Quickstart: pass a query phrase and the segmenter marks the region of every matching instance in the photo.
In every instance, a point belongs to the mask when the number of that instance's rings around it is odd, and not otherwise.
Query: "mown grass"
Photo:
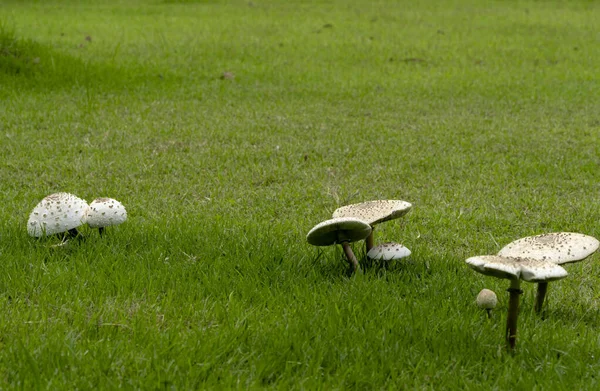
[[[599,236],[599,87],[596,66],[600,58],[595,28],[600,9],[592,2],[446,2],[251,2],[190,1],[177,4],[159,1],[103,2],[8,2],[0,8],[0,119],[0,178],[3,206],[0,210],[0,388],[241,388],[370,389],[374,388],[571,389],[598,387],[598,257],[569,267],[570,277],[551,284],[544,317],[533,314],[534,286],[525,286],[516,355],[505,352],[503,339],[508,283],[477,275],[463,263],[468,256],[493,253],[511,240],[531,234],[563,230]],[[340,249],[315,249],[304,242],[306,232],[342,204],[379,198],[397,198],[412,202],[415,208],[405,218],[378,227],[377,241],[399,240],[413,251],[410,261],[348,279]],[[86,241],[55,249],[26,236],[25,223],[29,212],[44,195],[66,190],[90,200],[98,196],[116,197],[128,207],[129,221],[100,239],[95,231],[86,231]],[[501,304],[491,321],[473,305],[475,296],[483,286],[497,291]]]

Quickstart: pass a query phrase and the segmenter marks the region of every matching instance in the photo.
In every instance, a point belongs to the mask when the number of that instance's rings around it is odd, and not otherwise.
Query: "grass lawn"
[[[467,268],[466,257],[494,253],[513,239],[544,232],[572,231],[600,237],[600,3],[589,1],[291,1],[277,0],[187,1],[133,0],[125,1],[3,1],[0,10],[0,389],[23,389],[459,389],[594,389],[600,387],[600,256],[566,267],[571,276],[550,285],[543,317],[534,312],[535,285],[524,283],[516,353],[507,353],[504,341],[508,281],[483,276]],[[365,267],[365,273],[348,279],[342,249],[312,247],[304,235],[341,205],[374,199],[402,199],[415,205],[407,216],[378,226],[376,241],[401,241],[413,252],[409,260],[383,268]],[[26,236],[27,214],[45,195],[68,190],[90,201],[99,196],[115,197],[127,207],[130,220],[100,238],[97,231],[85,228],[86,241],[57,248]],[[474,305],[475,296],[484,287],[498,292],[499,306],[491,319]],[[355,252],[363,258],[362,244],[354,244]]]

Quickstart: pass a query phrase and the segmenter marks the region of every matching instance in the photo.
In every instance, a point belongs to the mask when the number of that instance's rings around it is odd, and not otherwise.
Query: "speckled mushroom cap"
[[[35,237],[47,236],[68,231],[85,223],[86,214],[88,205],[86,201],[72,194],[62,192],[49,195],[39,202],[30,214],[27,225],[27,230],[29,235]]]
[[[407,257],[411,254],[410,250],[401,244],[397,243],[390,242],[381,244],[370,249],[367,253],[367,257],[371,259],[388,261],[390,260],[401,259]]]
[[[363,220],[369,224],[373,225],[390,220],[398,218],[406,214],[411,208],[413,205],[405,201],[397,200],[376,200],[343,206],[335,210],[333,214],[333,218],[344,217],[354,217]]]
[[[567,271],[559,265],[551,262],[527,258],[509,257],[493,255],[484,255],[469,258],[465,261],[469,266],[475,270],[485,275],[513,280],[521,279],[528,282],[548,282],[564,278],[568,275]]]
[[[497,303],[497,295],[492,290],[486,289],[482,289],[479,293],[476,298],[476,302],[477,306],[481,309],[492,309],[496,307]]]
[[[502,256],[519,257],[524,257],[549,261],[557,264],[561,264],[580,261],[592,254],[599,248],[600,242],[594,237],[578,233],[559,232],[557,233],[550,233],[532,236],[519,239],[510,243],[500,250],[498,255]]]
[[[110,198],[98,198],[91,202],[87,213],[87,222],[90,227],[95,228],[105,227],[113,225],[117,225],[123,223],[127,218],[127,213],[125,207],[117,200]]]
[[[369,224],[357,218],[346,217],[344,218],[336,218],[324,221],[318,224],[309,231],[306,238],[309,243],[316,246],[327,246],[344,242],[352,242],[365,239],[370,234],[372,229]]]

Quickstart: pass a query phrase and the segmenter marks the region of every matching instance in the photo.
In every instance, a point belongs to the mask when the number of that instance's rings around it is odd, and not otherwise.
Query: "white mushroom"
[[[376,200],[343,206],[337,209],[333,213],[333,218],[344,217],[353,217],[358,218],[366,222],[374,229],[374,225],[404,216],[413,207],[409,202],[398,200]],[[374,244],[373,233],[366,238],[366,248],[367,252],[371,250]]]
[[[496,307],[497,303],[497,295],[492,290],[486,289],[482,289],[479,293],[476,298],[476,303],[478,308],[486,310],[487,314],[488,314],[488,318],[491,318],[491,311]]]
[[[412,252],[407,248],[401,244],[397,243],[390,242],[378,245],[372,248],[367,252],[368,259],[389,261],[408,257]]]
[[[336,218],[324,221],[318,224],[309,231],[306,238],[309,243],[316,246],[327,246],[337,244],[341,244],[348,261],[352,268],[353,272],[359,271],[359,264],[349,244],[351,242],[365,239],[371,232],[371,228],[369,224],[357,218]]]
[[[510,349],[514,349],[516,343],[517,323],[519,303],[519,297],[522,292],[520,288],[520,279],[529,282],[544,282],[556,280],[566,277],[568,273],[565,269],[558,265],[550,262],[528,258],[509,257],[493,255],[485,255],[468,258],[465,262],[473,269],[483,274],[499,278],[509,279],[511,284],[508,290],[510,294],[507,320],[506,335],[506,339]]]
[[[85,218],[88,206],[86,201],[72,194],[62,192],[49,195],[39,202],[30,214],[27,225],[28,234],[33,237],[37,237],[48,236],[61,233],[67,233],[72,236],[76,236],[78,232],[76,228],[85,223]]]
[[[98,198],[90,203],[86,218],[88,225],[93,228],[98,228],[100,235],[102,235],[105,227],[120,224],[127,220],[127,212],[124,206],[117,200],[110,198]]]
[[[498,255],[502,256],[517,257],[525,257],[540,260],[548,261],[560,265],[567,263],[580,261],[592,254],[599,248],[600,242],[594,237],[578,233],[562,232],[557,232],[525,237],[512,242],[505,246],[499,251]],[[540,312],[542,308],[547,290],[548,282],[540,282],[538,286],[536,300],[535,311]]]

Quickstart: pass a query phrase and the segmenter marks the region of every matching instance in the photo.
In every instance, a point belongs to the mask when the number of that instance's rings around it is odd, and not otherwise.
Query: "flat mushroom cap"
[[[529,258],[516,258],[518,259],[522,259],[520,276],[524,281],[537,283],[542,282],[548,282],[558,280],[566,277],[568,273],[566,270],[557,264],[550,262],[537,260]]]
[[[367,257],[371,259],[388,261],[390,260],[401,259],[407,257],[411,254],[410,250],[401,244],[397,243],[390,242],[381,244],[370,249],[367,253]]]
[[[98,198],[91,202],[87,213],[86,221],[90,227],[95,228],[105,227],[113,225],[117,225],[123,223],[127,218],[127,213],[125,207],[117,200],[110,198]]]
[[[336,209],[333,213],[333,218],[344,217],[355,217],[365,221],[372,226],[379,223],[398,218],[404,215],[412,208],[412,204],[405,201],[397,200],[377,200],[375,201],[370,201],[348,205]]]
[[[528,282],[548,282],[564,278],[568,275],[567,271],[560,266],[551,262],[528,258],[508,257],[492,255],[486,255],[467,258],[466,263],[473,269],[485,275],[513,280],[522,279]]]
[[[62,192],[49,195],[39,202],[30,214],[27,225],[28,234],[33,237],[38,237],[47,236],[68,231],[85,223],[86,214],[88,205],[86,201],[72,194]]]
[[[352,242],[365,239],[371,233],[372,229],[368,223],[356,218],[347,217],[345,218],[336,218],[324,221],[318,224],[309,231],[306,238],[309,243],[316,246],[327,246],[344,242]]]
[[[599,248],[600,242],[594,237],[578,233],[559,232],[557,233],[550,233],[526,237],[513,241],[501,249],[498,254],[499,256],[522,257],[549,261],[557,264],[561,264],[580,261],[592,254]]]
[[[477,306],[481,309],[492,309],[496,307],[497,303],[497,295],[492,291],[488,289],[482,289],[477,296],[476,301]]]
[[[511,259],[498,256],[485,255],[483,256],[470,257],[465,262],[473,269],[482,274],[504,279],[517,280],[519,277],[519,267]]]

